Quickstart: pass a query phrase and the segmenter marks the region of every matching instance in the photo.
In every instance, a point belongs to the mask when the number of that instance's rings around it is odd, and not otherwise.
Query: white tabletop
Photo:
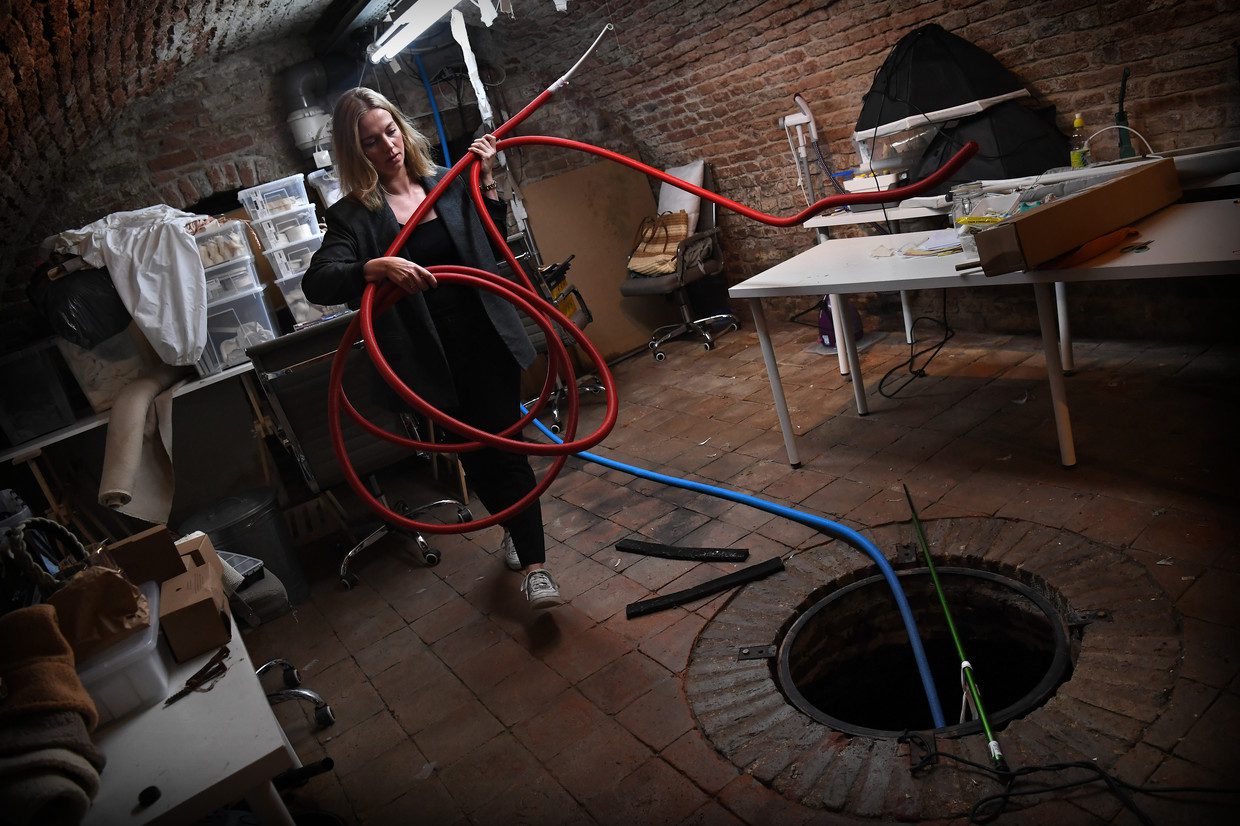
[[[278,723],[257,678],[253,664],[234,623],[226,673],[209,692],[194,692],[165,708],[162,703],[126,717],[95,732],[94,741],[107,757],[98,794],[83,823],[113,826],[118,824],[191,823],[219,807],[243,798],[247,792],[294,765]],[[176,691],[211,657],[210,653],[170,668],[169,694]],[[139,793],[149,785],[160,788],[160,799],[147,808],[136,811]]]
[[[1091,280],[1112,280],[1230,274],[1240,273],[1240,205],[1231,199],[1170,206],[1137,223],[1141,241],[1151,242],[1146,252],[1110,251],[1079,268],[1009,273],[988,278],[979,268],[959,274],[954,267],[967,259],[963,253],[933,257],[910,257],[899,255],[899,248],[916,244],[929,235],[925,232],[833,240],[815,246],[729,289],[730,298],[744,299],[770,297],[860,293],[920,289]],[[893,253],[885,258],[871,255],[882,247]]]

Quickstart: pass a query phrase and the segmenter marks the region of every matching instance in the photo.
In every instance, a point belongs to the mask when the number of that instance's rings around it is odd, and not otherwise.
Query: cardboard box
[[[161,584],[159,612],[161,628],[177,662],[184,662],[197,656],[216,649],[230,640],[231,634],[227,597],[219,580],[208,565],[201,565],[168,580]]]
[[[172,535],[166,526],[159,525],[107,546],[103,550],[116,562],[128,580],[136,586],[148,581],[162,583],[185,572],[186,568],[177,549]]]
[[[218,581],[223,582],[223,563],[214,548],[208,536],[199,530],[184,537],[176,542],[176,548],[180,556],[184,571],[191,571],[199,567],[206,566]]]
[[[980,232],[975,237],[981,265],[987,276],[1034,269],[1103,235],[1131,224],[1179,199],[1181,192],[1174,162],[1168,158],[1130,170],[1071,196],[1049,202]]]

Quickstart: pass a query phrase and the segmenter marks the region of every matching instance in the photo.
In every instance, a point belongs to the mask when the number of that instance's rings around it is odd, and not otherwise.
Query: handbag
[[[674,273],[676,269],[676,257],[679,246],[690,234],[688,213],[681,210],[674,212],[664,212],[652,218],[645,218],[639,227],[633,249],[628,261],[628,269],[638,275],[654,276]]]

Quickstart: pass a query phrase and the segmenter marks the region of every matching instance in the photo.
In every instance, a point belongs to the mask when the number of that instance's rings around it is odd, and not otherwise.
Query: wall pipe
[[[415,65],[428,97],[433,121],[436,127],[441,145],[445,166],[452,166],[446,133],[431,82],[420,55],[415,53],[414,58]]]
[[[469,170],[469,191],[486,231],[514,272],[525,282],[523,287],[480,270],[458,266],[437,266],[429,268],[441,282],[467,284],[504,297],[538,324],[548,341],[547,377],[538,399],[516,424],[497,435],[483,432],[451,417],[427,403],[400,380],[377,347],[367,345],[367,351],[380,375],[407,404],[442,426],[474,441],[444,445],[407,439],[366,422],[343,392],[344,364],[351,345],[359,337],[374,343],[373,319],[405,295],[392,283],[366,285],[359,312],[351,322],[333,359],[328,393],[329,427],[334,450],[346,480],[366,505],[387,521],[405,529],[430,533],[459,533],[493,525],[522,510],[545,491],[570,455],[600,443],[616,424],[619,403],[611,374],[602,356],[586,336],[553,305],[538,294],[486,210],[480,188],[480,166],[475,155],[467,152],[426,196],[388,248],[386,255],[397,254],[422,218],[459,174]],[[556,457],[545,475],[525,497],[504,510],[483,519],[452,525],[418,522],[391,511],[369,491],[354,469],[345,449],[341,420],[342,412],[376,435],[404,445],[436,452],[462,452],[491,447]],[[977,143],[969,142],[940,169],[918,183],[880,193],[854,193],[824,198],[792,216],[780,217],[758,211],[613,152],[579,142],[545,136],[503,137],[543,105],[565,83],[602,39],[602,32],[574,67],[494,131],[499,148],[531,144],[553,145],[588,152],[630,167],[768,225],[785,227],[797,225],[816,213],[841,205],[911,197],[944,181],[978,151]],[[902,590],[880,551],[856,532],[835,523],[748,497],[756,507],[781,509],[776,512],[840,538],[868,554],[884,572],[900,606],[936,727],[946,726],[916,627]],[[587,353],[605,389],[607,406],[603,421],[593,433],[577,440],[578,406],[576,375],[555,324],[559,326]],[[558,378],[569,391],[565,432],[567,438],[546,445],[512,438],[546,406]],[[660,481],[694,489],[695,483],[663,476]],[[726,498],[746,496],[731,491]]]

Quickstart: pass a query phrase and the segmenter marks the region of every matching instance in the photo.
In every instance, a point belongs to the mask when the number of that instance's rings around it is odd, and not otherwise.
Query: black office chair
[[[714,308],[720,311],[695,319],[693,309],[694,298],[704,304],[726,305],[726,289],[722,282],[723,260],[719,239],[716,204],[700,200],[700,211],[695,230],[676,248],[675,271],[664,275],[646,275],[629,271],[620,288],[622,295],[630,297],[658,295],[666,297],[676,304],[681,321],[653,330],[648,346],[655,360],[662,361],[667,355],[660,347],[670,341],[692,333],[702,339],[704,349],[712,350],[717,338],[727,332],[739,329],[739,317],[721,306]],[[702,187],[714,191],[715,186],[712,166],[705,164]],[[660,197],[660,210],[665,201],[667,192],[672,189],[681,197],[695,197],[663,182]]]
[[[346,512],[330,489],[345,481],[332,447],[327,408],[327,389],[332,359],[353,313],[304,328],[247,350],[274,418],[279,438],[292,455],[312,493],[327,498],[348,533]],[[401,500],[390,505],[377,484],[376,471],[414,454],[409,449],[375,437],[344,416],[342,423],[346,448],[358,475],[366,481],[372,493],[394,511],[409,518],[440,506],[454,507],[459,523],[473,519],[468,507],[458,499],[442,498],[412,509]],[[344,390],[356,408],[374,423],[392,433],[405,433],[420,439],[415,420],[408,414],[397,412],[397,400],[368,361],[358,341],[349,355]],[[348,588],[358,580],[349,570],[350,561],[393,529],[413,541],[421,562],[435,566],[440,558],[420,533],[408,532],[382,523],[349,550],[339,565],[339,577]]]

